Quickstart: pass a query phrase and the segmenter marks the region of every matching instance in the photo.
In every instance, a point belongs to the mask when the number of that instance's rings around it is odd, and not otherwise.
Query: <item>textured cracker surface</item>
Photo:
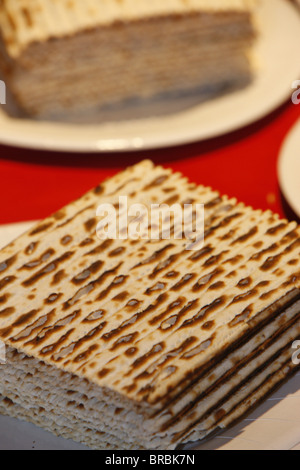
[[[180,443],[204,438],[217,428],[229,425],[294,371],[290,353],[292,342],[300,336],[300,308],[299,227],[269,212],[256,211],[209,188],[194,185],[181,175],[144,161],[103,183],[89,193],[39,224],[0,252],[0,338],[10,348],[9,364],[3,368],[0,393],[4,398],[3,409],[52,429],[60,415],[65,435],[94,447],[107,445],[134,448],[173,448]],[[120,218],[125,209],[119,202],[119,195],[127,195],[131,203],[199,204],[205,204],[205,244],[195,251],[186,250],[187,240],[99,240],[96,235],[98,203],[113,203]],[[50,406],[51,384],[57,383],[51,391],[56,406]],[[67,390],[76,393],[76,399],[67,399]],[[28,363],[35,366],[36,372],[31,378]]]

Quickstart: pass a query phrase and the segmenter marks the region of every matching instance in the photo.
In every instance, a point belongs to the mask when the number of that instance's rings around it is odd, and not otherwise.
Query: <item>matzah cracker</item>
[[[184,443],[198,441],[230,425],[263,399],[281,382],[298,369],[292,362],[292,343],[300,337],[300,230],[296,223],[286,221],[269,211],[254,210],[209,188],[193,184],[180,174],[144,161],[107,180],[89,193],[45,220],[0,251],[0,338],[7,346],[7,364],[0,367],[1,412],[30,421],[61,436],[78,441],[92,448],[113,449],[173,449]],[[126,209],[119,201],[125,195],[132,204],[140,203],[149,209],[154,204],[205,204],[204,244],[195,250],[188,250],[189,243],[186,238],[128,239],[99,240],[97,236],[97,205],[112,203],[120,220]],[[168,226],[165,219],[160,228],[162,236]],[[171,221],[174,234],[177,229],[175,216]]]
[[[0,70],[15,100],[25,114],[40,119],[58,119],[67,120],[91,118],[99,119],[105,110],[119,104],[132,105],[138,100],[161,99],[198,93],[200,100],[212,97],[219,93],[244,86],[251,81],[254,73],[250,57],[256,34],[254,11],[255,0],[170,0],[161,2],[144,0],[72,0],[0,0]]]

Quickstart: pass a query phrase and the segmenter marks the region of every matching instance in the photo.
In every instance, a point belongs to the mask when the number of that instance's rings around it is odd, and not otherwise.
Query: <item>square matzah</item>
[[[107,180],[81,198],[40,223],[0,252],[0,340],[6,344],[6,365],[1,366],[0,391],[0,412],[30,421],[57,434],[98,449],[173,449],[184,442],[194,442],[230,425],[250,410],[300,367],[292,361],[293,342],[300,339],[300,306],[299,227],[269,212],[255,211],[208,188],[192,184],[182,175],[144,161]],[[99,240],[96,233],[98,204],[112,204],[120,219],[123,208],[119,203],[119,196],[126,196],[130,204],[138,203],[149,207],[153,204],[205,204],[205,241],[199,250],[188,251],[186,239],[134,240]]]

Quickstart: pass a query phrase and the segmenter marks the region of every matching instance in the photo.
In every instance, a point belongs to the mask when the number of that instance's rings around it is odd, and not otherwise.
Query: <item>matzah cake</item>
[[[0,70],[16,102],[26,115],[42,119],[66,119],[98,117],[105,110],[122,103],[131,104],[139,100],[158,99],[197,94],[202,100],[247,85],[254,75],[250,54],[256,34],[253,5],[256,0],[171,0],[165,1],[125,0],[0,0]]]
[[[247,413],[300,368],[292,362],[293,342],[300,339],[300,229],[296,223],[281,219],[270,211],[254,210],[207,187],[197,186],[181,175],[147,161],[143,161],[108,180],[34,227],[0,251],[0,339],[6,346],[6,364],[0,366],[0,412],[35,424],[55,434],[84,444],[93,449],[146,449],[171,450],[183,445],[200,441],[230,426]],[[177,219],[163,219],[158,238],[131,238],[99,239],[97,209],[101,205],[112,204],[120,221],[126,211],[119,198],[126,197],[129,205],[140,204],[150,209],[157,204],[186,206],[205,205],[204,240],[196,249],[190,250],[190,237],[163,237],[167,223],[171,222],[173,236],[177,231]]]

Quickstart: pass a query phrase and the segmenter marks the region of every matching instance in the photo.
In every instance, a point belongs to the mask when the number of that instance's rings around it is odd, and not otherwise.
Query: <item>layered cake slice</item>
[[[20,0],[1,0],[0,5],[0,71],[18,105],[27,115],[42,119],[67,119],[79,117],[97,117],[106,109],[116,105],[143,100],[167,98],[197,93],[203,99],[246,85],[252,78],[253,73],[250,54],[255,36],[253,5],[256,0],[171,0],[167,1],[129,0]]]

